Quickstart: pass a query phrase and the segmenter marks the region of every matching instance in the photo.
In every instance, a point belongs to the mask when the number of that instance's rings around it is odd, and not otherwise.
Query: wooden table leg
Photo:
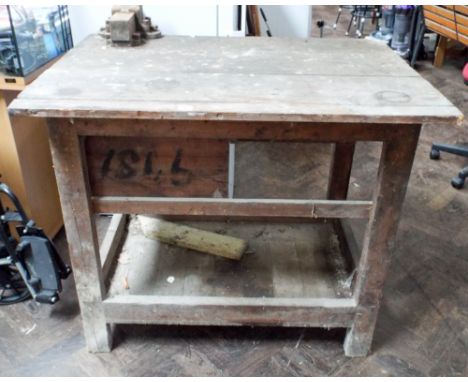
[[[347,197],[349,182],[352,166],[355,147],[355,142],[337,142],[335,145],[330,171],[328,191],[328,199],[335,200],[345,200]]]
[[[110,327],[105,320],[102,302],[105,290],[103,281],[96,230],[87,191],[88,187],[84,174],[84,170],[79,139],[72,126],[60,126],[59,121],[49,119],[49,135],[56,177],[59,190],[72,267],[78,295],[85,337],[89,352],[107,352],[111,350],[111,334]]]
[[[354,295],[357,301],[358,307],[353,325],[348,330],[345,340],[344,347],[346,356],[365,356],[370,349],[387,270],[390,260],[402,204],[404,199],[416,149],[420,130],[420,125],[402,126],[400,138],[383,144],[378,176],[378,184],[374,193],[374,207],[370,217],[364,240],[362,252],[357,271],[357,279]]]

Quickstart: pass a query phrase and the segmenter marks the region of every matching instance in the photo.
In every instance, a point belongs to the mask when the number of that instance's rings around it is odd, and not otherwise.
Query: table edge
[[[451,113],[443,115],[365,115],[344,113],[340,114],[310,114],[256,113],[204,112],[190,112],[184,111],[178,112],[164,111],[102,110],[76,109],[72,110],[37,108],[33,109],[12,105],[8,108],[10,116],[20,116],[46,118],[72,118],[95,119],[137,119],[160,120],[170,120],[241,121],[278,122],[308,122],[315,123],[319,122],[338,123],[375,123],[408,124],[443,123],[461,125],[465,116],[455,106],[447,106]]]

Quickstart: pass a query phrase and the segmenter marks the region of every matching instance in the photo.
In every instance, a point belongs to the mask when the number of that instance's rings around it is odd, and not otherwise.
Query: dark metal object
[[[341,16],[343,9],[345,9],[351,12],[354,8],[354,6],[350,5],[339,5],[337,16],[337,17],[334,24],[333,25],[333,29],[336,29],[337,27],[337,25]]]
[[[68,22],[66,23],[65,23],[61,30],[62,31],[64,46],[64,50],[67,51],[73,48],[73,40],[70,23]],[[69,20],[69,15],[68,8],[67,6],[59,5],[58,8],[58,14],[60,19],[63,20]]]
[[[450,144],[433,143],[430,154],[430,159],[436,160],[440,159],[440,153],[441,151],[461,156],[468,157],[468,146],[448,145]],[[459,189],[463,188],[465,180],[468,176],[468,167],[465,167],[460,171],[458,175],[452,178],[451,183],[454,188]]]
[[[320,30],[320,38],[324,37],[323,36],[323,30],[325,23],[323,19],[320,19],[316,24],[317,26]]]
[[[371,19],[372,23],[376,23],[376,31],[378,28],[378,23],[377,21],[381,16],[380,6],[376,5],[354,5],[351,14],[351,19],[346,32],[345,35],[348,36],[351,30],[351,26],[354,24],[356,28],[356,36],[360,39],[363,35],[364,31],[365,23],[367,19]]]
[[[268,21],[264,12],[262,8],[260,6],[260,12],[263,19],[267,28],[266,32],[269,37],[272,37],[272,34],[269,26]]]
[[[426,57],[426,53],[424,47],[423,40],[424,42],[424,36],[427,30],[424,20],[423,10],[423,6],[417,6],[413,15],[412,26],[411,26],[409,42],[409,53],[408,57],[410,61],[410,66],[413,67],[418,59]]]
[[[15,50],[16,60],[12,59],[9,63],[13,67],[12,71],[16,70],[15,69],[19,71],[20,76],[24,76],[24,69],[21,62],[20,57],[21,57],[18,49],[18,44],[16,36],[15,28],[13,27],[12,26],[11,33],[11,40]],[[14,25],[13,23],[10,6],[7,6],[8,15],[9,19],[10,25]]]
[[[37,302],[53,304],[59,300],[59,293],[62,289],[61,279],[66,279],[71,272],[71,268],[62,261],[53,243],[47,238],[42,229],[36,226],[34,221],[28,218],[18,199],[7,185],[0,182],[0,194],[5,194],[14,206],[15,210],[13,211],[4,208],[0,199],[0,305],[10,304],[22,301],[32,296]],[[10,230],[10,223],[18,223],[16,229],[19,240],[15,239]]]

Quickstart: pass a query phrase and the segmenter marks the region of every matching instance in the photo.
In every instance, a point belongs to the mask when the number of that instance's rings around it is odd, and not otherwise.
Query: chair
[[[440,151],[445,152],[461,156],[468,157],[468,146],[453,145],[437,143],[433,143],[430,154],[430,159],[436,160],[440,159]],[[451,184],[454,188],[459,189],[463,188],[465,180],[468,176],[468,165],[460,171],[457,176],[453,177],[451,181]]]
[[[337,27],[337,25],[341,16],[341,14],[344,9],[349,11],[352,12],[354,8],[354,6],[350,5],[339,5],[337,16],[335,23],[333,25],[333,29],[336,29]]]
[[[468,6],[453,6],[447,5],[441,6],[426,5],[422,6],[418,6],[417,19],[415,30],[415,40],[412,51],[411,59],[411,65],[413,67],[418,56],[419,50],[423,45],[424,33],[427,31],[435,32],[439,36],[435,53],[434,64],[435,67],[441,67],[443,63],[446,51],[450,46],[458,42],[468,47],[468,34],[466,26],[468,18]]]
[[[360,39],[363,35],[365,23],[367,19],[371,19],[372,23],[376,25],[376,31],[378,28],[378,21],[377,21],[380,17],[380,6],[366,5],[354,5],[351,14],[351,19],[348,26],[347,30],[345,34],[347,36],[350,34],[351,26],[354,25],[356,26],[356,36]]]

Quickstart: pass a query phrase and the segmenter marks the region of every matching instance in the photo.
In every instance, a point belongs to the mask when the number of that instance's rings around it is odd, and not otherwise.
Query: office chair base
[[[430,153],[430,159],[435,160],[440,159],[440,152],[442,151],[453,154],[461,156],[468,157],[468,147],[463,146],[443,144],[437,143],[433,143]],[[458,174],[458,175],[452,178],[451,183],[452,186],[457,189],[462,189],[465,183],[465,179],[468,178],[468,167],[464,167]]]
[[[464,167],[459,173],[458,176],[453,177],[451,183],[454,188],[459,189],[463,188],[465,181],[466,178],[468,178],[468,167]]]
[[[464,179],[457,176],[453,178],[452,177],[451,184],[452,186],[457,189],[462,189],[464,185]]]

